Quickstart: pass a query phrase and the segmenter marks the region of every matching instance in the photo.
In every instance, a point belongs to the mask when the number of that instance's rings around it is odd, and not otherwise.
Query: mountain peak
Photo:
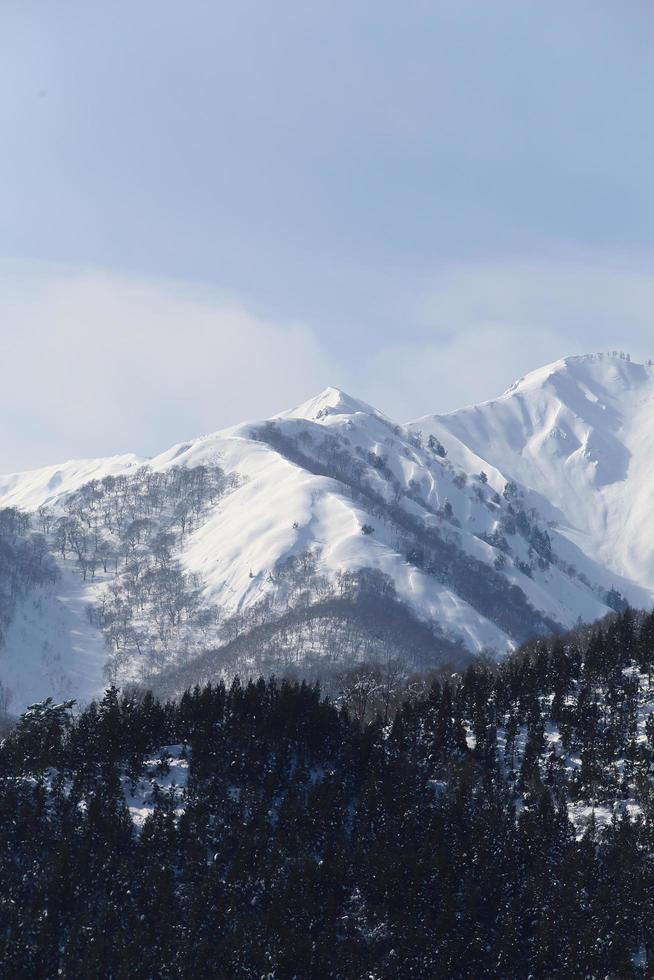
[[[569,355],[535,370],[520,378],[505,391],[504,395],[509,395],[541,387],[556,378],[566,377],[572,380],[586,381],[590,378],[609,390],[617,388],[621,390],[633,387],[646,380],[653,368],[650,360],[646,365],[632,361],[629,354],[621,351],[612,351],[575,355]]]
[[[340,388],[333,386],[328,386],[318,394],[295,408],[281,413],[276,418],[300,418],[312,421],[319,420],[329,415],[350,415],[361,413],[368,415],[378,416],[382,414],[365,402],[355,398]]]

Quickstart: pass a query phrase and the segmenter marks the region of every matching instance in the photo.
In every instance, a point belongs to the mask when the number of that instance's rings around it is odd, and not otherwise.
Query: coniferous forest
[[[479,662],[458,675],[415,678],[391,706],[372,695],[364,715],[356,715],[309,684],[273,679],[196,688],[164,704],[145,691],[109,689],[101,700],[79,711],[73,703],[42,702],[27,711],[0,744],[0,968],[3,977],[285,978],[384,978],[651,977],[654,960],[654,616],[626,610],[591,628],[527,644],[499,665]]]

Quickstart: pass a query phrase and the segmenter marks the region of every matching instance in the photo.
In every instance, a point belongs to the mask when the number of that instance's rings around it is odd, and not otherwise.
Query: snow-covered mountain
[[[516,382],[499,398],[446,415],[426,417],[411,424],[410,428],[441,438],[448,446],[450,458],[463,467],[482,466],[524,487],[529,504],[553,524],[552,539],[561,555],[569,555],[568,542],[609,571],[625,596],[636,603],[650,602],[654,588],[654,367],[632,362],[628,355],[615,353],[568,357],[533,372]]]
[[[244,424],[190,441],[149,460],[130,455],[79,462],[0,477],[0,505],[32,513],[31,534],[42,535],[61,572],[54,584],[39,584],[6,608],[0,675],[19,703],[47,694],[88,696],[103,685],[102,661],[119,682],[158,679],[169,690],[222,672],[306,669],[318,673],[364,659],[384,659],[403,652],[419,667],[460,661],[486,648],[500,653],[528,636],[600,617],[623,596],[638,605],[650,604],[654,588],[654,564],[648,544],[647,511],[654,484],[648,472],[649,420],[654,414],[654,370],[616,356],[569,358],[527,376],[496,401],[400,426],[369,406],[332,387],[295,409],[264,422]]]

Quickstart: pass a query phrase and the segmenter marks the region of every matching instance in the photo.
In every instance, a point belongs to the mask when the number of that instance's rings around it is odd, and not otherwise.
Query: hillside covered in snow
[[[654,408],[654,370],[619,355],[566,359],[523,378],[496,401],[400,426],[363,402],[331,387],[296,409],[258,423],[247,423],[178,445],[151,460],[129,455],[62,465],[0,477],[0,507],[15,517],[0,526],[1,555],[25,546],[44,556],[47,573],[2,580],[0,680],[18,707],[45,695],[90,697],[109,680],[156,685],[163,694],[233,673],[307,674],[324,678],[358,662],[404,660],[411,670],[462,664],[485,649],[498,655],[531,636],[595,620],[627,600],[637,607],[652,604],[654,568],[646,518],[653,491],[648,466]]]
[[[566,358],[535,371],[515,383],[499,398],[443,416],[425,417],[409,427],[446,441],[451,459],[463,468],[481,466],[522,487],[527,502],[547,520],[558,551],[571,556],[570,545],[607,569],[625,595],[637,604],[651,600],[654,588],[654,525],[651,519],[654,490],[651,462],[654,450],[654,366],[633,363],[627,354],[611,353]]]

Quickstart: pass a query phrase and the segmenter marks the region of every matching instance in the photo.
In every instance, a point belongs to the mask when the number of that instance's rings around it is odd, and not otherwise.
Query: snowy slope
[[[33,512],[43,505],[55,505],[68,493],[77,489],[92,480],[131,471],[146,462],[146,458],[130,453],[113,457],[85,460],[74,460],[58,465],[6,475],[0,475],[0,507],[15,507]]]
[[[649,604],[654,584],[654,561],[641,525],[649,508],[649,416],[654,410],[651,370],[614,357],[565,360],[526,377],[495,402],[399,427],[375,409],[333,387],[267,422],[243,424],[178,445],[148,461],[132,455],[85,461],[0,477],[0,505],[64,514],[67,499],[92,480],[138,473],[141,466],[162,474],[174,467],[220,466],[233,483],[184,540],[176,557],[186,571],[197,576],[204,604],[220,611],[220,621],[265,608],[273,616],[294,603],[293,587],[281,572],[290,559],[313,555],[320,577],[307,580],[309,588],[323,589],[322,580],[338,590],[342,574],[373,568],[391,579],[398,599],[423,623],[474,653],[489,647],[500,652],[531,634],[595,619],[607,612],[606,593],[613,585],[638,605]],[[0,675],[25,698],[51,693],[89,695],[104,684],[102,635],[83,614],[89,601],[97,600],[106,584],[101,577],[90,587],[66,561],[64,574],[48,595],[31,597],[16,616],[0,659]],[[185,660],[211,645],[219,645],[218,633],[190,639],[186,632]],[[510,480],[520,484],[517,497],[503,493]]]
[[[188,567],[199,572],[219,599],[237,608],[267,590],[266,576],[284,556],[318,544],[325,568],[334,571],[373,566],[391,575],[402,598],[461,637],[473,649],[506,646],[507,636],[448,588],[406,561],[397,545],[397,528],[392,520],[372,520],[376,532],[366,538],[360,527],[370,519],[365,503],[352,502],[340,481],[311,472],[265,445],[252,440],[253,427],[249,425],[192,442],[181,454],[178,448],[150,462],[157,469],[169,461],[189,466],[214,461],[244,477],[244,485],[223,502],[214,519],[196,533],[185,556]],[[345,443],[354,459],[366,459],[369,453],[384,461],[395,482],[389,492],[388,480],[371,470],[366,476],[381,495],[390,498],[398,487],[404,507],[420,519],[458,538],[463,551],[491,567],[498,552],[479,536],[494,529],[505,502],[489,506],[492,490],[472,481],[460,486],[461,475],[448,462],[411,443],[408,434],[370,407],[333,388],[295,410],[278,416],[277,423],[285,435],[321,458],[320,441],[326,433]],[[505,575],[524,590],[534,606],[560,623],[573,624],[579,617],[592,619],[605,610],[595,596],[576,586],[554,568],[531,579],[509,567]],[[434,516],[449,502],[455,524]]]
[[[527,490],[528,501],[556,525],[557,549],[572,554],[572,546],[607,570],[604,582],[614,581],[619,589],[636,604],[650,604],[654,595],[654,474],[651,463],[654,451],[654,370],[651,365],[634,364],[625,355],[601,354],[561,359],[520,379],[499,398],[446,415],[421,418],[410,426],[438,436],[447,445],[451,456],[465,466],[483,466],[499,480],[514,480]],[[585,563],[576,556],[580,569]]]
[[[92,599],[92,591],[71,569],[63,568],[60,579],[55,585],[38,589],[20,604],[7,632],[5,644],[0,647],[0,680],[11,694],[10,706],[15,710],[49,695],[60,701],[72,697],[86,701],[101,690],[105,681],[103,670],[107,657],[103,635],[88,622],[85,605]]]

